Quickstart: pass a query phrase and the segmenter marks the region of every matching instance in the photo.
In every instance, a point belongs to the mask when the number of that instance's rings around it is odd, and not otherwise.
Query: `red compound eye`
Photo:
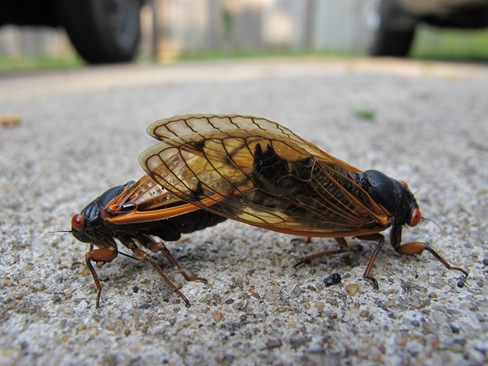
[[[401,180],[396,180],[405,187],[408,188],[408,185],[405,181]]]
[[[77,214],[72,217],[71,222],[72,228],[77,229],[75,230],[81,231],[85,229],[85,223],[83,217],[79,214]]]
[[[421,214],[419,209],[417,208],[415,208],[412,214],[410,219],[409,226],[415,226],[420,222],[421,218]]]

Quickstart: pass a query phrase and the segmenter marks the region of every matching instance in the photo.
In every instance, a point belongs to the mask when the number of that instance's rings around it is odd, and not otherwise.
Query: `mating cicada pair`
[[[148,134],[161,141],[140,155],[140,162],[147,174],[137,181],[112,188],[104,193],[72,218],[72,233],[78,240],[90,243],[90,251],[84,256],[98,289],[97,304],[98,308],[102,286],[91,262],[111,262],[118,256],[117,240],[131,250],[136,258],[150,263],[172,290],[189,305],[189,301],[165,274],[160,265],[149,254],[161,251],[187,280],[205,280],[200,277],[187,274],[161,240],[176,241],[181,235],[213,226],[227,219],[231,219],[262,228],[293,235],[308,237],[332,237],[338,242],[338,249],[320,252],[303,259],[300,263],[323,257],[349,251],[345,237],[354,236],[377,243],[363,274],[377,289],[378,283],[371,274],[373,265],[384,243],[384,236],[379,233],[390,227],[390,242],[398,253],[407,255],[430,251],[446,268],[460,271],[467,277],[467,272],[461,268],[453,267],[424,242],[401,243],[402,225],[416,226],[420,221],[421,215],[417,202],[405,182],[390,178],[376,170],[361,171],[328,154],[283,126],[263,118],[241,115],[183,115],[157,121],[148,127]]]

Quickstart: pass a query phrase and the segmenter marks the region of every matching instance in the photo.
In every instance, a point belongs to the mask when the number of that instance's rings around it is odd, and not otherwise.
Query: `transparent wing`
[[[320,236],[346,236],[383,230],[388,224],[388,216],[355,181],[353,176],[357,169],[333,157],[281,125],[265,119],[251,116],[227,115],[184,115],[158,121],[149,126],[148,133],[162,142],[145,151],[140,157],[140,163],[149,175],[165,189],[185,201],[223,216],[267,229],[299,235]]]
[[[125,189],[120,195],[115,198],[103,209],[102,214],[103,219],[116,224],[122,224],[146,222],[156,221],[173,217],[199,210],[201,208],[182,200],[171,192],[163,188],[148,175],[145,175],[136,182]]]

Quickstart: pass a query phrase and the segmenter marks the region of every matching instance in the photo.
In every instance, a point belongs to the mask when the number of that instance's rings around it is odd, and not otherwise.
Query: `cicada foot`
[[[385,241],[384,236],[378,233],[368,235],[358,236],[358,238],[362,240],[375,241],[377,242],[377,245],[370,257],[368,261],[367,265],[363,274],[363,277],[371,282],[375,290],[379,290],[378,282],[370,273],[380,251],[383,246]]]
[[[187,281],[198,281],[208,283],[207,279],[199,276],[192,275],[185,271],[185,270],[178,261],[169,250],[164,243],[160,241],[156,241],[147,236],[144,236],[137,239],[144,245],[144,246],[154,253],[160,252],[164,254],[164,255],[178,271]]]
[[[363,275],[364,278],[372,283],[372,285],[375,290],[379,290],[379,286],[377,280],[372,276],[367,276]]]
[[[179,262],[172,254],[163,242],[152,241],[148,238],[150,241],[145,243],[146,247],[148,247],[151,251],[155,253],[159,251],[171,262],[182,276],[188,281],[198,281],[208,283],[207,279],[199,276],[195,275],[188,274],[180,264]]]
[[[172,291],[180,297],[185,303],[188,308],[191,304],[184,294],[180,291],[178,287],[167,277],[162,269],[156,261],[150,257],[150,255],[140,248],[136,248],[132,250],[134,254],[138,259],[149,262],[158,273]]]

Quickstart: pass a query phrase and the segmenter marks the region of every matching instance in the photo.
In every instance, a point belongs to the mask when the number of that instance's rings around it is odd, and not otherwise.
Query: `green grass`
[[[75,68],[83,65],[83,61],[78,56],[74,55],[73,56],[59,57],[50,57],[46,56],[40,57],[0,57],[0,71],[25,70],[43,70],[56,69]]]
[[[240,50],[218,51],[208,51],[185,53],[179,56],[176,60],[211,60],[238,59],[267,58],[269,57],[284,58],[308,58],[306,57],[315,58],[313,57],[328,58],[347,57],[351,58],[364,56],[358,52],[352,53],[345,53],[329,51],[301,51],[281,49],[280,50],[272,49],[264,49],[262,50]]]
[[[368,108],[364,107],[360,107],[358,108],[357,108],[353,111],[355,116],[360,119],[369,121],[374,120],[376,114],[375,110]]]
[[[472,61],[484,61],[488,60],[488,30],[460,30],[442,29],[425,26],[418,26],[417,33],[410,57],[414,59],[437,60]],[[279,50],[266,49],[253,51],[245,50],[211,51],[187,53],[178,56],[175,60],[210,60],[264,58],[268,57],[299,58],[313,57],[324,58],[353,58],[366,56],[366,53],[358,51],[354,52],[316,51],[295,51],[283,49]]]
[[[411,54],[412,58],[425,59],[457,60],[462,61],[488,61],[488,30],[459,30],[441,29],[424,26],[418,28],[413,49]]]

